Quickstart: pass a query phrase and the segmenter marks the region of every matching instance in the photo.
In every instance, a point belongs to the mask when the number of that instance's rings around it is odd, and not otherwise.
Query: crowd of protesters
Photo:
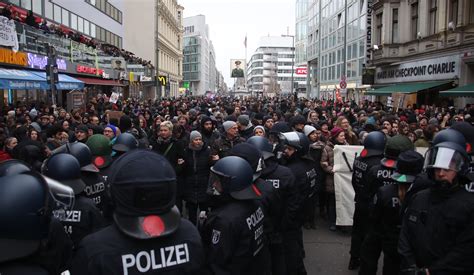
[[[212,204],[209,191],[209,181],[213,165],[230,156],[237,156],[247,160],[258,177],[263,176],[258,155],[254,158],[252,149],[244,148],[256,137],[264,137],[274,144],[272,152],[280,164],[287,166],[295,178],[295,183],[308,180],[306,190],[301,191],[308,197],[302,198],[297,216],[303,216],[301,225],[308,230],[316,229],[316,216],[327,220],[331,231],[346,230],[336,226],[336,199],[334,181],[334,146],[339,145],[362,145],[371,147],[363,142],[376,132],[398,146],[396,156],[392,156],[394,163],[405,150],[400,149],[404,141],[394,141],[401,138],[409,142],[408,149],[416,147],[432,147],[432,142],[437,133],[461,121],[473,124],[474,107],[467,105],[462,109],[423,105],[394,110],[378,102],[336,102],[290,97],[258,98],[210,97],[181,97],[156,101],[120,100],[116,103],[108,102],[106,95],[100,95],[88,102],[85,108],[68,111],[60,106],[51,106],[43,102],[17,102],[2,109],[0,125],[0,162],[15,158],[26,163],[34,170],[44,173],[45,163],[51,164],[54,152],[66,144],[81,143],[86,144],[94,157],[92,161],[107,182],[107,176],[116,172],[107,171],[107,163],[115,160],[119,153],[114,145],[122,144],[121,138],[132,135],[137,141],[137,147],[155,151],[166,158],[176,174],[177,182],[176,205],[184,216],[195,225],[199,225],[202,210],[210,208]],[[304,275],[303,248],[300,243],[301,229],[294,229],[295,235],[282,235],[285,242],[296,243],[284,248],[295,257],[292,270]],[[297,144],[293,143],[291,133],[297,133],[306,137],[309,142],[309,151],[301,149],[302,138],[297,135]],[[348,269],[358,268],[361,260],[351,248],[352,259]],[[212,243],[219,242],[219,234],[213,232]],[[106,209],[100,209],[106,218]],[[286,140],[286,145],[281,143],[281,139]],[[290,206],[290,196],[286,202]],[[268,209],[264,209],[266,219]]]

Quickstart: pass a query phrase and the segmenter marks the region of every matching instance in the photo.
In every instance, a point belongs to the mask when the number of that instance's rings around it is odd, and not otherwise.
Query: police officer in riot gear
[[[404,215],[398,247],[398,251],[401,256],[401,274],[432,274],[471,275],[474,271],[474,263],[472,259],[474,248],[474,217],[472,213],[474,206],[474,196],[466,190],[464,186],[468,181],[465,177],[467,175],[470,160],[465,148],[454,142],[443,142],[436,145],[426,153],[424,166],[429,177],[433,182],[432,186],[415,194]]]
[[[378,189],[383,186],[397,184],[391,177],[395,170],[396,166],[396,161],[400,153],[414,149],[414,144],[405,136],[401,135],[397,135],[387,140],[384,152],[384,156],[378,165],[371,167],[368,172],[367,181],[364,187],[361,191],[369,201],[369,216],[368,223],[370,227],[373,223],[371,217],[373,209],[373,199]],[[380,239],[376,240],[372,240],[370,244],[364,240],[361,247],[360,258],[360,266],[359,275],[366,275],[375,274],[377,270],[377,263],[379,262],[372,259],[378,259],[382,249],[382,244]]]
[[[81,169],[79,161],[73,156],[65,153],[59,153],[53,155],[44,162],[42,169],[42,173],[46,176],[58,181],[63,184],[72,188],[75,196],[75,203],[72,209],[65,211],[53,210],[53,215],[63,224],[65,232],[68,234],[76,247],[81,239],[104,226],[104,220],[100,212],[92,200],[85,197],[83,192],[86,186],[81,177]]]
[[[400,259],[397,250],[398,239],[400,232],[402,216],[401,209],[401,205],[404,201],[406,193],[409,187],[415,180],[418,175],[422,172],[424,159],[422,155],[413,150],[409,150],[400,154],[397,160],[396,170],[391,176],[398,184],[387,185],[379,188],[374,199],[373,222],[364,241],[366,246],[378,246],[380,241],[384,257],[383,264],[383,275],[399,275]],[[377,256],[368,261],[378,262],[378,255],[370,254],[367,256]]]
[[[303,260],[304,254],[302,235],[302,227],[304,220],[304,210],[305,200],[310,196],[315,193],[317,186],[315,165],[310,158],[306,156],[309,150],[309,140],[303,133],[297,132],[288,132],[280,134],[280,142],[284,148],[283,155],[286,161],[286,166],[291,170],[295,177],[295,180],[299,205],[295,219],[295,223],[287,225],[286,231],[284,235],[285,251],[287,263],[287,274],[306,274]]]
[[[221,159],[212,167],[209,182],[209,191],[211,198],[212,209],[203,226],[201,233],[208,260],[207,264],[212,274],[266,274],[264,258],[262,251],[265,247],[264,238],[264,212],[257,199],[261,198],[261,193],[253,183],[253,170],[247,161],[237,156],[229,156]]]
[[[112,147],[112,150],[116,153],[114,157],[117,158],[121,155],[131,150],[136,149],[138,148],[139,144],[137,138],[133,135],[129,133],[123,133],[118,136],[115,142]]]
[[[79,161],[81,173],[81,178],[85,184],[84,193],[85,197],[90,198],[96,205],[98,209],[102,212],[106,209],[109,204],[109,200],[107,196],[105,188],[105,184],[99,174],[99,170],[92,162],[92,154],[88,146],[83,143],[77,142],[72,143],[68,143],[59,147],[52,152],[54,154],[61,153],[65,153],[70,154],[76,158]]]
[[[3,173],[0,179],[0,218],[1,222],[0,229],[0,274],[58,274],[65,270],[72,255],[72,243],[65,233],[60,223],[51,215],[51,211],[59,205],[69,202],[67,206],[71,206],[73,199],[72,191],[69,187],[63,186],[34,172],[28,171],[29,167],[18,161],[7,161],[0,164],[0,169]]]
[[[280,228],[280,235],[285,231],[288,224],[295,223],[295,218],[297,214],[299,204],[294,181],[294,176],[290,169],[279,164],[273,152],[273,146],[266,137],[254,136],[247,140],[247,142],[254,145],[261,153],[265,164],[260,174],[260,178],[264,180],[279,192],[281,208],[284,210],[281,216],[279,228]],[[278,240],[278,234],[269,240],[269,249],[271,254],[272,274],[286,274],[286,263],[284,255],[283,240],[282,236]]]
[[[113,217],[115,223],[84,238],[81,242],[72,263],[71,274],[199,274],[204,260],[204,255],[200,238],[198,231],[189,221],[182,219],[178,209],[175,205],[176,191],[176,176],[174,170],[164,157],[152,151],[137,149],[124,154],[114,162],[109,180],[111,197],[115,207]],[[154,169],[142,169],[150,166]]]
[[[260,200],[259,200],[263,208],[265,217],[264,226],[264,230],[266,238],[268,241],[268,249],[262,252],[270,251],[272,253],[268,255],[268,260],[261,264],[269,264],[267,268],[273,271],[282,272],[281,268],[285,267],[280,261],[284,259],[282,252],[282,240],[281,223],[284,211],[279,190],[270,183],[260,178],[261,172],[264,166],[264,161],[261,153],[256,146],[249,143],[242,143],[236,145],[231,149],[230,154],[245,159],[251,166],[254,173],[253,177],[254,183],[262,195]],[[276,251],[272,251],[272,244],[277,243]],[[275,254],[275,260],[270,256]]]
[[[466,142],[466,150],[470,158],[470,163],[468,173],[469,182],[466,186],[466,190],[469,192],[474,193],[474,127],[470,124],[466,122],[462,121],[464,122],[457,122],[452,125],[451,129],[457,130],[461,133],[462,133],[465,138]]]
[[[368,134],[364,141],[364,148],[359,156],[354,161],[353,168],[352,183],[355,193],[355,209],[353,219],[353,223],[351,244],[351,248],[350,252],[351,256],[348,268],[350,271],[358,268],[360,264],[360,251],[362,243],[367,233],[367,230],[369,214],[370,194],[365,193],[363,192],[365,183],[368,181],[368,172],[370,168],[379,164],[382,158],[386,142],[386,137],[382,132],[376,131]]]

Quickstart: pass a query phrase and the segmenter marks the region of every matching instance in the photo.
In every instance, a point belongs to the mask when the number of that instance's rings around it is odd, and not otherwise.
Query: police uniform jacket
[[[225,274],[263,274],[262,270],[263,256],[262,250],[265,248],[263,227],[264,219],[264,212],[258,202],[251,200],[240,201],[229,198],[224,194],[225,198],[219,198],[220,202],[213,208],[203,226],[202,232],[202,236],[207,258],[207,266],[211,273],[216,275]]]
[[[311,191],[311,187],[312,181],[315,185],[316,183],[315,175],[308,176],[311,170],[315,171],[313,163],[306,159],[302,159],[300,156],[292,155],[287,161],[286,165],[292,172],[295,178],[295,184],[297,191],[297,197],[298,205],[295,218],[295,224],[289,224],[288,227],[289,230],[298,228],[302,225],[304,218],[304,213],[303,208],[305,201],[308,197]]]
[[[384,245],[396,247],[397,246],[401,225],[401,217],[400,212],[401,204],[398,193],[399,185],[393,184],[394,185],[389,185],[379,188],[374,199],[375,206],[373,215],[374,225],[373,231],[370,233],[377,235],[377,237],[381,239]]]
[[[134,239],[121,233],[115,224],[109,226],[99,231],[84,238],[81,242],[72,263],[71,274],[75,275],[90,274],[122,274],[126,275],[141,274],[201,274],[200,270],[204,261],[204,255],[201,240],[196,228],[187,220],[181,219],[181,223],[177,231],[170,235],[164,237],[145,240],[140,240]]]
[[[0,274],[5,275],[22,275],[26,274],[31,275],[52,275],[55,273],[51,273],[39,265],[33,264],[28,263],[23,261],[19,261],[17,262],[13,262],[4,264],[0,264]]]
[[[74,247],[77,247],[81,239],[103,227],[105,223],[104,219],[92,200],[91,200],[80,195],[76,196],[75,203],[73,209],[65,211],[65,214],[58,211],[53,211],[54,216],[63,224],[65,232],[69,235],[74,244]]]
[[[283,211],[280,193],[279,194],[279,190],[274,188],[272,184],[263,179],[259,178],[254,183],[257,188],[261,194],[261,198],[262,199],[258,200],[263,208],[265,217],[264,226],[265,234],[270,235],[278,234],[280,232],[281,222]]]
[[[96,205],[99,210],[102,211],[105,209],[110,202],[106,190],[105,183],[102,178],[98,173],[86,172],[81,172],[81,179],[85,182],[86,186],[83,192],[85,197],[91,199]]]
[[[366,191],[365,186],[369,179],[369,171],[371,167],[379,165],[382,158],[382,154],[377,156],[373,156],[365,157],[360,156],[355,159],[353,166],[352,185],[354,189],[355,193],[355,202],[359,203],[366,202],[370,200],[373,194],[364,192]]]
[[[279,191],[281,207],[283,211],[282,216],[280,221],[281,223],[279,227],[280,231],[284,231],[291,224],[295,225],[295,220],[298,213],[299,202],[298,199],[298,195],[295,183],[295,178],[291,170],[284,166],[279,165],[276,159],[272,158],[265,161],[266,167],[262,171],[260,178],[264,180]]]
[[[474,245],[474,196],[465,190],[463,186],[454,186],[447,188],[437,183],[433,187],[421,191],[414,195],[411,203],[404,216],[398,249],[402,261],[401,266],[402,270],[412,267],[428,268],[431,274],[436,275],[440,274],[447,275],[472,275],[474,271],[474,263],[473,259]]]
[[[383,164],[379,164],[372,167],[369,171],[365,182],[366,182],[365,186],[361,189],[363,196],[367,198],[370,206],[373,206],[373,199],[375,195],[379,188],[383,186],[397,184],[397,182],[390,177],[395,171],[395,167],[391,168],[381,165]]]

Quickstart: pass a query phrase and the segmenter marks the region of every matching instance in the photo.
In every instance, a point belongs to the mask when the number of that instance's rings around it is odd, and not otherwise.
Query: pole
[[[155,25],[156,29],[155,30],[155,78],[155,92],[156,98],[157,100],[161,100],[161,84],[159,80],[159,53],[160,55],[159,48],[159,4],[160,0],[156,0],[155,11],[155,21],[156,19]]]
[[[295,56],[295,52],[296,54],[295,47],[295,37],[293,34],[292,39],[292,53],[293,51],[292,59],[292,63],[291,80],[291,90],[294,95],[295,93],[295,99],[297,98],[297,94],[294,90],[294,74]]]
[[[344,48],[343,59],[343,67],[342,76],[346,76],[347,70],[347,26],[348,22],[347,11],[347,0],[345,0],[344,13],[345,20],[344,25],[344,45],[343,50]]]

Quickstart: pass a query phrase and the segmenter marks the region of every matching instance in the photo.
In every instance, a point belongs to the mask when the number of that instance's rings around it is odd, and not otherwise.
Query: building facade
[[[474,102],[472,97],[449,96],[445,91],[452,89],[457,86],[461,87],[474,82],[474,2],[467,0],[441,0],[419,1],[414,0],[384,1],[379,0],[373,2],[372,33],[373,47],[371,53],[371,65],[373,72],[375,86],[384,88],[375,89],[372,93],[381,97],[401,93],[406,94],[406,100],[413,104],[421,105],[426,104],[433,104],[445,106],[454,105],[462,107],[467,103]]]
[[[269,36],[265,37],[261,37],[257,49],[251,57],[247,67],[247,86],[251,94],[256,95],[272,96],[292,93],[292,77],[293,83],[297,83],[298,87],[305,87],[306,83],[306,74],[296,74],[297,68],[294,58],[294,37],[290,36]],[[305,93],[304,90],[299,92]]]
[[[215,52],[209,36],[209,27],[206,23],[204,15],[198,15],[196,16],[188,17],[184,18],[184,46],[183,51],[184,55],[183,68],[183,72],[184,82],[189,82],[189,93],[194,96],[199,95],[203,95],[207,92],[215,92],[216,83],[215,70]]]
[[[308,18],[308,8],[309,0],[296,0],[296,16],[295,39],[295,63],[297,67],[301,68],[307,66],[307,53],[306,55],[307,47],[307,40]],[[308,87],[308,83],[302,87],[297,88],[301,91],[306,91]]]
[[[151,60],[154,67],[158,69],[158,75],[161,77],[157,88],[155,79],[146,79],[146,85],[142,88],[147,98],[156,98],[162,96],[178,96],[180,84],[183,78],[182,68],[183,56],[183,12],[184,8],[175,0],[156,0],[152,1],[142,1],[138,4],[134,1],[124,1],[124,5],[127,12],[124,17],[125,25],[125,47]]]
[[[100,94],[110,95],[114,93],[127,95],[131,87],[128,83],[134,81],[133,74],[128,74],[135,69],[147,72],[148,66],[148,61],[123,50],[124,28],[123,20],[124,16],[124,1],[118,0],[89,0],[79,1],[55,0],[12,0],[0,2],[1,8],[9,8],[12,15],[13,21],[8,22],[8,28],[4,28],[0,31],[3,37],[7,32],[10,39],[16,34],[18,42],[13,51],[7,42],[3,40],[0,50],[4,56],[15,55],[19,60],[0,59],[0,67],[3,73],[0,77],[4,80],[0,86],[0,91],[9,102],[36,100],[55,102],[70,109],[84,107],[88,98]],[[52,72],[49,60],[56,60],[58,82],[53,86],[47,77],[47,72]],[[33,11],[36,24],[25,24],[25,19],[29,10]],[[24,75],[19,79],[12,81],[15,75]],[[42,22],[41,29],[38,23]],[[6,6],[9,2],[12,6]]]
[[[307,19],[308,24],[307,33],[307,53],[310,96],[325,99],[331,99],[335,97],[335,91],[339,90],[343,98],[359,100],[361,95],[369,87],[362,84],[362,71],[366,64],[367,22],[370,3],[374,0],[309,0]],[[340,86],[341,79],[345,79],[346,85]]]

